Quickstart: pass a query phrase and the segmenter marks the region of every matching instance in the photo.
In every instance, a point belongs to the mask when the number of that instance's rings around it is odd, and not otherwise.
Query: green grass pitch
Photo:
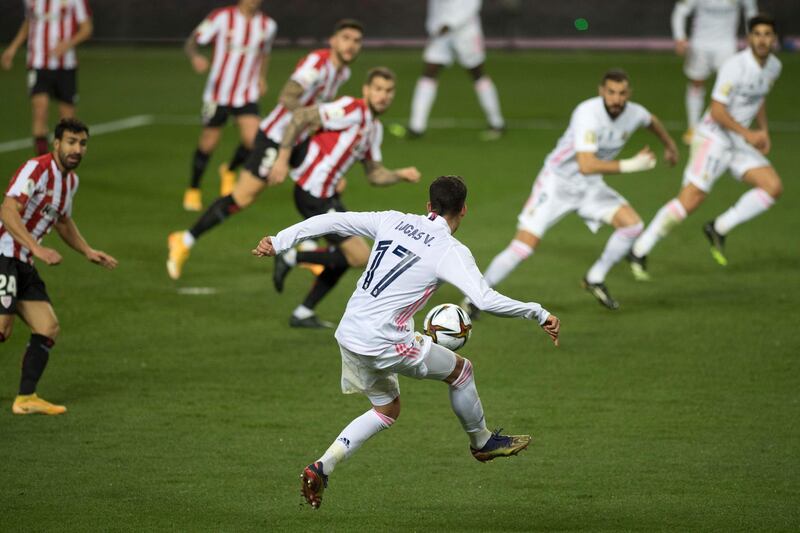
[[[550,231],[537,253],[498,288],[513,298],[539,301],[563,319],[562,346],[556,350],[532,323],[487,316],[479,321],[463,355],[472,358],[489,425],[534,434],[534,443],[521,456],[484,465],[473,461],[442,384],[402,380],[404,412],[393,429],[381,433],[335,472],[319,513],[300,507],[299,473],[368,402],[339,392],[339,355],[331,332],[290,330],[287,317],[312,282],[308,271],[292,272],[283,296],[271,290],[271,262],[250,257],[249,251],[260,237],[297,221],[289,185],[267,191],[253,207],[201,239],[178,284],[166,278],[166,234],[189,225],[196,216],[182,211],[180,202],[199,128],[195,123],[203,84],[178,49],[86,48],[81,53],[81,117],[93,125],[142,114],[155,115],[156,124],[92,137],[73,214],[89,242],[121,260],[115,273],[92,266],[51,236],[46,241],[65,253],[61,267],[40,266],[63,328],[38,391],[70,409],[65,417],[14,417],[10,412],[28,333],[22,322],[0,350],[0,531],[321,531],[742,530],[800,530],[800,376],[798,203],[800,55],[781,55],[785,70],[769,99],[774,164],[785,181],[786,195],[769,213],[733,231],[728,240],[730,266],[721,269],[712,261],[699,227],[733,202],[746,187],[723,177],[706,204],[651,254],[652,284],[635,283],[622,264],[613,269],[607,283],[623,307],[616,313],[606,311],[579,287],[579,280],[603,248],[609,228],[593,236],[574,215]],[[598,77],[610,66],[624,66],[632,76],[635,98],[682,133],[684,80],[678,59],[670,54],[493,52],[487,61],[511,127],[502,142],[478,141],[481,113],[466,74],[455,68],[443,74],[433,119],[457,119],[457,127],[435,128],[415,143],[387,137],[383,149],[387,166],[417,165],[426,183],[372,189],[355,167],[344,198],[350,210],[424,210],[428,181],[443,172],[462,174],[470,186],[468,215],[458,233],[483,269],[514,233],[516,216],[546,155],[562,132],[576,103],[595,94]],[[386,63],[400,74],[397,99],[384,122],[404,122],[420,63],[419,51],[364,51],[343,94],[357,94],[367,67]],[[647,220],[677,191],[687,152],[678,168],[607,178]],[[28,136],[30,118],[20,57],[13,72],[0,74],[0,142]],[[268,111],[302,50],[278,50],[274,55],[263,110]],[[215,169],[234,149],[237,133],[230,125],[204,180],[204,201],[211,202],[218,182]],[[351,272],[318,310],[322,318],[338,319],[359,273]],[[30,153],[28,149],[0,154],[0,172],[6,181]],[[659,143],[645,131],[632,138],[622,155]],[[461,299],[453,287],[443,287],[429,305]],[[213,295],[183,295],[177,288],[213,287]]]

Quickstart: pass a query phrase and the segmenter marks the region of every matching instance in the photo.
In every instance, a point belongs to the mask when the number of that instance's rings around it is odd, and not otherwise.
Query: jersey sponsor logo
[[[394,229],[403,233],[414,240],[423,240],[426,246],[430,247],[430,243],[436,238],[427,233],[416,228],[411,224],[400,221]]]
[[[43,217],[49,220],[56,220],[59,215],[58,210],[51,204],[46,204],[42,209]]]

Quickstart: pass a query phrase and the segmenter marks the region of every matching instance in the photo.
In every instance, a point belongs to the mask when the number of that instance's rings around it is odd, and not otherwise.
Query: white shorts
[[[740,180],[751,169],[771,166],[770,161],[756,149],[737,134],[720,132],[720,126],[703,124],[696,131],[692,142],[689,160],[684,172],[682,185],[685,186],[690,183],[707,193],[711,191],[714,184],[725,171],[729,170],[735,179]]]
[[[485,55],[484,40],[480,20],[477,16],[456,30],[451,30],[443,35],[431,37],[424,51],[423,58],[426,63],[450,66],[456,59],[462,67],[469,69],[475,68],[485,62]]]
[[[620,207],[627,204],[625,198],[600,179],[591,179],[587,184],[584,176],[576,176],[572,178],[563,178],[544,167],[540,172],[533,185],[531,194],[518,218],[518,229],[526,231],[542,239],[548,229],[569,213],[576,212],[581,217],[592,232],[597,232],[603,223],[610,224],[614,215]]]
[[[724,61],[736,53],[735,43],[731,45],[716,46],[698,45],[691,44],[686,56],[684,64],[684,72],[687,77],[692,80],[706,80],[718,71]]]
[[[367,396],[374,405],[378,406],[390,403],[400,395],[398,376],[400,374],[417,379],[435,379],[442,380],[449,376],[455,367],[457,356],[452,351],[433,343],[431,337],[416,333],[413,342],[407,345],[398,345],[393,349],[377,356],[370,356],[357,354],[340,345],[342,363],[341,384],[342,392],[346,394],[361,393]]]

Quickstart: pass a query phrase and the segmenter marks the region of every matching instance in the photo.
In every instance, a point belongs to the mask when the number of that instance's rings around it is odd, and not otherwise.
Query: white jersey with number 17
[[[283,230],[273,238],[273,244],[278,254],[287,251],[299,241],[330,233],[365,236],[375,241],[365,270],[359,279],[335,334],[340,345],[355,353],[370,356],[379,355],[399,346],[408,346],[414,339],[413,315],[423,307],[441,282],[447,282],[457,287],[480,309],[494,314],[535,319],[542,325],[550,314],[537,303],[523,303],[507,297],[490,288],[482,276],[469,249],[452,236],[446,220],[433,213],[427,215],[407,214],[395,211],[332,213],[316,216]]]

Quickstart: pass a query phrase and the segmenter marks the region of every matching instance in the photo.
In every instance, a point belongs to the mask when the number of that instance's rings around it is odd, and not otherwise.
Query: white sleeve
[[[271,18],[269,18],[267,24],[266,32],[266,36],[263,44],[261,48],[262,53],[266,54],[270,53],[277,33],[277,23]]]
[[[730,103],[738,81],[738,76],[740,72],[738,61],[736,61],[732,58],[724,63],[718,72],[711,96],[712,99],[726,105]]]
[[[687,40],[686,22],[688,17],[695,8],[695,0],[678,0],[673,9],[671,17],[671,23],[673,38],[675,40]]]
[[[306,92],[320,80],[321,72],[316,66],[320,59],[316,53],[312,53],[307,55],[304,59],[296,68],[290,77],[291,80],[299,84]]]
[[[315,216],[282,230],[272,239],[275,250],[279,253],[285,252],[301,241],[329,234],[337,234],[349,236],[358,235],[374,239],[383,218],[384,212],[336,212]]]
[[[357,101],[351,97],[343,97],[335,101],[319,105],[319,113],[321,120],[321,124],[324,129],[338,131],[360,124],[362,120],[362,110]]]
[[[219,24],[223,16],[223,11],[218,10],[218,11],[213,12],[205,19],[198,26],[195,30],[195,39],[198,44],[203,45],[209,44],[213,39],[219,30]]]
[[[442,256],[435,272],[438,278],[455,286],[479,309],[493,314],[530,319],[535,318],[540,325],[544,323],[550,315],[540,304],[532,302],[524,303],[507,297],[494,290],[487,284],[468,249],[462,245],[456,245],[447,250]]]
[[[581,152],[586,152],[595,153],[599,150],[598,141],[598,126],[596,118],[589,107],[584,106],[573,113],[570,125],[574,132],[573,140],[576,153]]]
[[[652,115],[647,108],[639,104],[635,104],[637,112],[638,117],[639,127],[649,127],[652,122]]]
[[[758,14],[758,8],[756,0],[741,0],[744,9],[745,23],[745,28],[747,27],[747,23],[750,19]]]
[[[91,16],[91,11],[88,4],[87,0],[77,0],[74,5],[75,9],[74,13],[76,21],[80,24],[88,20]]]

